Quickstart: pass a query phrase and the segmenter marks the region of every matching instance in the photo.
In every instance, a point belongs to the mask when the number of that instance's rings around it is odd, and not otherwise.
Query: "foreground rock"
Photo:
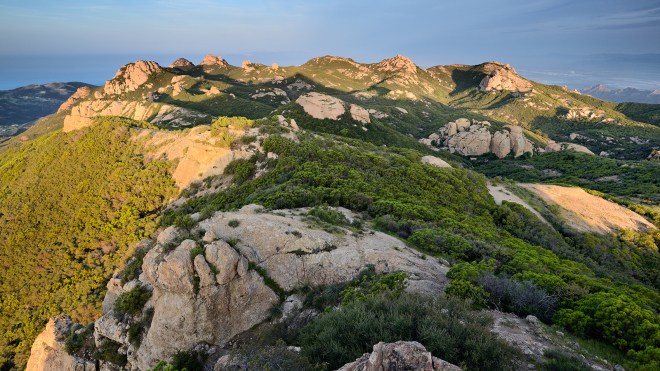
[[[35,340],[32,347],[30,357],[27,364],[26,371],[61,371],[65,370],[78,371],[93,371],[97,369],[94,361],[85,360],[68,354],[65,349],[64,341],[71,331],[73,323],[69,317],[65,316],[57,316],[50,319],[44,330]]]
[[[203,239],[185,239],[184,231],[171,227],[162,232],[155,241],[143,245],[153,244],[144,257],[140,277],[122,284],[118,276],[110,281],[103,305],[104,314],[94,325],[94,340],[98,346],[117,344],[119,353],[127,356],[127,369],[146,370],[152,368],[161,360],[168,360],[175,352],[196,349],[212,354],[234,337],[267,320],[274,305],[282,303],[286,294],[307,286],[325,285],[350,281],[368,266],[373,266],[376,272],[402,271],[408,273],[408,290],[439,296],[447,283],[446,274],[448,267],[407,247],[399,240],[383,233],[367,230],[358,234],[339,227],[333,234],[314,227],[306,216],[306,209],[280,210],[275,214],[264,212],[260,206],[250,205],[238,211],[221,213],[199,223],[194,229],[203,233]],[[114,303],[124,294],[140,288],[152,294],[136,315],[118,313]],[[319,313],[303,309],[303,298],[289,293],[283,305],[283,319],[290,323],[302,315],[308,318]],[[46,367],[71,362],[71,356],[61,352],[49,357],[41,357],[43,347],[35,344],[34,363]],[[140,342],[134,342],[130,329],[141,323]],[[382,354],[392,351],[414,356],[421,351],[405,352],[395,347],[390,350],[383,348]],[[357,218],[349,210],[339,209],[350,220]]]
[[[457,366],[433,356],[425,348],[422,344],[414,341],[399,341],[395,343],[385,343],[381,342],[373,346],[373,352],[365,354],[354,362],[345,365],[337,371],[379,371],[383,370],[412,371],[459,371],[462,369]]]

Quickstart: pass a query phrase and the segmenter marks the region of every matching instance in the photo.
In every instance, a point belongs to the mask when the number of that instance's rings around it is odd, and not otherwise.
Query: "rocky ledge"
[[[159,234],[155,241],[142,242],[143,259],[140,274],[129,277],[126,273],[116,275],[108,284],[108,290],[103,305],[104,314],[94,325],[93,340],[98,348],[114,346],[117,354],[126,358],[126,369],[143,370],[152,368],[161,360],[167,360],[178,351],[196,349],[215,355],[233,337],[267,320],[274,305],[301,302],[296,290],[306,287],[352,281],[366,266],[373,266],[376,272],[407,272],[408,290],[439,295],[447,284],[446,274],[448,267],[437,260],[422,255],[395,238],[382,233],[364,229],[359,232],[337,227],[332,233],[315,227],[307,218],[305,209],[266,211],[258,205],[249,205],[236,212],[223,212],[198,223],[190,233],[171,226]],[[50,369],[65,362],[85,365],[92,361],[63,352],[63,334],[56,343],[39,341],[34,344],[30,361],[38,369]],[[127,309],[125,305],[127,298],[144,298],[142,302]],[[357,217],[346,209],[338,209],[351,221]],[[301,312],[301,305],[293,305]],[[45,332],[53,333],[50,326]],[[299,313],[287,313],[293,317]]]

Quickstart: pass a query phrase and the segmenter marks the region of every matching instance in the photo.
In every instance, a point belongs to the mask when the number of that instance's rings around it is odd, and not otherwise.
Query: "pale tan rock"
[[[380,342],[373,346],[373,353],[366,353],[355,361],[341,367],[336,371],[376,371],[393,370],[440,371],[459,371],[462,369],[457,366],[433,356],[423,345],[415,341],[400,341],[393,343],[388,343]]]
[[[403,71],[407,73],[416,73],[418,67],[410,59],[404,56],[398,54],[393,58],[386,59],[382,61],[377,64],[377,68],[381,70],[386,72],[390,72]]]
[[[222,174],[226,166],[235,159],[250,157],[253,153],[241,150],[234,150],[230,148],[216,145],[218,138],[213,136],[209,129],[192,130],[188,132],[165,131],[149,129],[141,129],[136,139],[144,143],[147,159],[155,159],[164,156],[170,161],[177,164],[172,174],[177,186],[182,190],[192,183],[210,176]],[[246,132],[242,130],[232,130],[231,134],[238,138]]]
[[[452,166],[445,161],[437,157],[433,156],[424,156],[420,159],[423,164],[428,164],[436,167],[443,168],[452,168]]]
[[[238,267],[240,256],[231,246],[224,241],[219,240],[207,245],[205,255],[207,260],[217,268],[219,272],[216,277],[217,283],[220,285],[225,285],[238,275]]]
[[[457,131],[464,131],[470,127],[471,125],[471,123],[469,119],[464,118],[460,118],[456,120],[455,121]]]
[[[172,68],[176,68],[183,71],[188,71],[194,68],[195,66],[193,63],[188,60],[184,58],[179,58],[173,62],[169,67]]]
[[[122,67],[115,75],[112,79],[107,81],[104,88],[104,92],[109,95],[116,95],[137,90],[141,86],[148,81],[150,76],[162,70],[162,69],[158,63],[151,61],[139,61],[134,63],[130,63]]]
[[[490,152],[490,147],[492,138],[488,128],[471,126],[469,130],[461,132],[447,140],[447,145],[451,153],[455,152],[465,156],[481,155]]]
[[[87,98],[91,96],[92,92],[92,88],[84,86],[77,89],[75,93],[66,100],[59,108],[57,112],[61,112],[70,109],[75,103],[79,101]]]
[[[516,126],[509,125],[505,126],[510,130],[510,137],[511,149],[514,154],[514,157],[518,157],[526,153],[533,153],[533,146],[529,140],[524,136],[522,127]]]
[[[51,318],[43,331],[35,340],[32,346],[30,357],[27,364],[26,371],[95,371],[96,367],[93,361],[84,360],[68,354],[65,349],[65,338],[71,332],[72,322],[70,318],[66,316],[56,316]]]
[[[498,65],[486,76],[481,80],[479,87],[480,90],[485,92],[500,91],[506,90],[507,91],[527,93],[532,91],[532,84],[518,75],[514,69],[508,65]]]
[[[355,104],[351,104],[350,107],[350,113],[352,118],[357,121],[361,123],[366,124],[371,122],[370,117],[368,111],[364,108]]]
[[[571,151],[583,153],[591,155],[595,155],[594,153],[585,146],[573,143],[562,143],[562,150],[567,151]]]
[[[327,119],[338,120],[346,111],[345,106],[343,101],[335,97],[316,92],[312,92],[301,95],[295,102],[302,106],[305,112],[314,118],[319,119]]]
[[[204,58],[200,64],[202,66],[219,66],[224,67],[228,66],[228,64],[225,59],[219,56],[216,56],[209,54],[204,57]]]
[[[503,158],[507,156],[511,151],[511,139],[508,132],[501,132],[499,131],[494,133],[492,138],[490,150],[493,153],[499,158]]]

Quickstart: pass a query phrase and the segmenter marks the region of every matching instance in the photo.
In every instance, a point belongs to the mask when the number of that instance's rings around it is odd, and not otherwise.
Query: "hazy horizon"
[[[167,66],[173,58],[183,56],[197,63],[204,54],[219,54],[238,66],[244,58],[265,64],[298,65],[313,57],[330,54],[349,57],[361,62],[374,62],[399,54],[406,55],[423,68],[443,64],[476,64],[492,60],[510,63],[524,76],[536,81],[580,88],[601,83],[614,87],[633,87],[650,90],[660,88],[660,5],[657,0],[637,0],[633,3],[614,0],[586,0],[578,2],[562,0],[537,0],[522,3],[514,0],[471,0],[351,1],[258,0],[253,2],[197,0],[183,2],[170,0],[146,0],[138,3],[106,0],[73,0],[58,2],[42,0],[4,0],[0,6],[0,89],[10,89],[28,84],[61,81],[78,81],[99,84],[108,79],[124,64],[140,59],[151,59]]]

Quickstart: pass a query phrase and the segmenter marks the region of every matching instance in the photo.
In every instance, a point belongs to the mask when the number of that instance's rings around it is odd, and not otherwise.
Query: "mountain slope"
[[[475,66],[451,65],[423,70],[402,55],[369,65],[338,57],[320,57],[296,67],[265,66],[248,62],[237,68],[218,57],[208,56],[198,66],[180,59],[167,68],[146,60],[125,65],[103,87],[79,89],[54,115],[39,122],[25,137],[9,140],[1,157],[2,201],[0,243],[3,272],[2,319],[11,330],[3,334],[3,367],[24,366],[27,349],[48,316],[63,312],[82,324],[67,327],[63,358],[102,367],[187,367],[214,366],[220,356],[254,355],[251,360],[280,362],[267,354],[281,344],[301,346],[301,354],[281,353],[284,361],[319,366],[325,361],[338,366],[371,349],[374,341],[418,340],[443,359],[475,369],[502,368],[494,364],[520,369],[553,361],[553,349],[582,354],[592,365],[602,365],[601,357],[635,367],[657,365],[659,261],[657,229],[598,233],[575,231],[553,213],[554,207],[519,188],[515,193],[547,221],[515,203],[496,204],[488,192],[486,174],[525,177],[595,187],[650,218],[656,217],[658,162],[644,159],[658,144],[658,127],[629,119],[611,103],[526,80],[510,66],[493,61]],[[497,309],[563,327],[577,336],[597,341],[605,356],[560,337],[518,357],[510,347],[515,341],[503,334],[506,344],[492,339],[490,313],[473,314],[467,305],[476,310]],[[463,134],[509,135],[509,143],[525,146],[500,158],[488,152],[462,157],[423,141],[442,129],[459,131]],[[562,150],[547,154],[552,139],[610,152],[613,159]],[[332,321],[351,334],[364,334],[364,338],[348,340]],[[434,301],[449,279],[445,292],[451,301]],[[191,331],[177,331],[171,324],[179,319]],[[422,296],[401,296],[405,285]],[[38,272],[31,282],[21,270]],[[465,313],[448,321],[442,313]],[[177,193],[181,197],[163,208]],[[94,318],[94,326],[81,326]]]
[[[0,91],[0,136],[12,136],[26,124],[38,119],[56,112],[60,105],[74,93],[78,88],[91,85],[85,83],[75,82],[62,83],[58,82],[41,85],[30,85],[11,90]]]

